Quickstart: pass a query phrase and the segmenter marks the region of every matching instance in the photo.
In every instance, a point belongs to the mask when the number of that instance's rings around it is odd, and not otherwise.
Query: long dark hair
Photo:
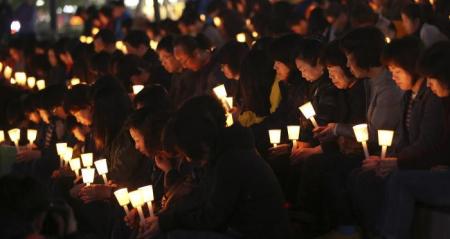
[[[241,74],[239,82],[242,95],[243,105],[243,110],[249,110],[260,116],[265,116],[269,114],[270,104],[269,96],[271,87],[275,76],[275,72],[273,68],[273,62],[269,56],[262,50],[252,49],[244,60],[241,67]]]
[[[124,123],[132,109],[131,102],[126,92],[117,79],[111,76],[106,76],[99,78],[92,88],[90,93],[90,97],[92,100],[92,129],[93,135],[97,149],[103,149],[109,146],[119,133],[123,127]]]

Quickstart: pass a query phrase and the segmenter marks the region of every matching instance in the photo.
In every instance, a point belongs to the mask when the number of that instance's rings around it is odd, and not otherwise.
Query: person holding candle
[[[429,161],[428,167],[417,170],[402,170],[393,172],[389,179],[387,186],[386,199],[384,206],[381,229],[381,237],[397,239],[410,238],[412,233],[412,225],[414,212],[418,202],[434,208],[447,207],[450,205],[449,190],[449,173],[447,169],[450,164],[448,157],[450,154],[450,102],[449,98],[450,94],[450,75],[448,70],[450,66],[450,42],[446,41],[434,45],[425,51],[419,61],[419,71],[423,77],[427,77],[427,85],[434,94],[441,99],[444,106],[444,115],[443,120],[444,126],[441,130],[444,134],[443,140],[435,146],[440,147],[440,157],[432,161]]]
[[[199,189],[203,196],[193,204],[187,198],[173,210],[161,213],[154,217],[147,218],[141,236],[149,237],[162,233],[178,238],[195,237],[212,238],[216,236],[227,238],[224,228],[229,228],[237,234],[251,238],[289,238],[290,231],[286,211],[282,207],[283,202],[281,189],[271,169],[256,152],[250,131],[237,125],[225,128],[225,114],[220,102],[209,96],[195,97],[187,102],[178,112],[174,122],[174,130],[177,148],[185,155],[190,163],[200,165],[205,169],[205,177],[201,180]],[[247,177],[248,168],[252,169],[252,177]]]
[[[384,48],[381,60],[389,69],[392,73],[393,79],[400,89],[406,91],[402,105],[402,117],[399,129],[397,132],[399,139],[394,152],[388,154],[385,159],[373,155],[364,163],[362,167],[370,172],[360,175],[354,185],[354,197],[360,211],[366,230],[372,233],[378,233],[379,222],[375,220],[380,217],[379,209],[383,202],[383,194],[385,191],[385,177],[395,170],[416,169],[425,169],[430,167],[441,155],[439,144],[442,140],[443,135],[442,128],[444,128],[444,110],[441,101],[426,88],[425,79],[421,77],[416,69],[416,65],[423,48],[419,39],[412,37],[408,37],[394,40]],[[371,195],[364,188],[378,188],[372,191],[377,193]],[[370,203],[365,197],[378,198]],[[382,141],[379,145],[385,145]]]
[[[295,62],[298,69],[301,73],[303,78],[309,83],[307,95],[308,101],[310,101],[316,113],[315,119],[317,120],[318,125],[325,125],[331,122],[336,122],[339,109],[337,105],[338,90],[331,82],[320,59],[323,49],[323,45],[320,41],[312,39],[306,39],[302,41],[300,49],[297,54]],[[291,157],[294,163],[299,160],[307,158],[312,155],[322,153],[322,147],[310,139],[309,143],[312,147],[300,147],[293,150]],[[304,117],[302,117],[303,133],[308,132],[306,134],[312,135],[312,131],[315,126],[311,127],[310,123],[305,123]]]

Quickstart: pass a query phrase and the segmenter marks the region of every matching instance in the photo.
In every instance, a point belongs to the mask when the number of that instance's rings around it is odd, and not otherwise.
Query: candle
[[[56,146],[58,156],[59,154],[60,160],[60,166],[63,167],[64,163],[64,155],[67,147],[67,143],[57,143]]]
[[[81,169],[81,165],[80,160],[79,158],[75,158],[71,160],[70,159],[69,163],[71,170],[75,172],[77,179],[79,176],[79,170]]]
[[[72,158],[73,154],[73,148],[71,147],[67,147],[65,150],[63,157],[64,161],[65,161],[65,165],[69,164],[69,162]]]
[[[91,33],[94,37],[99,31],[99,28],[95,27],[93,27],[91,31]]]
[[[14,76],[15,79],[18,84],[22,86],[26,85],[27,80],[26,73],[24,72],[16,72]]]
[[[246,37],[245,33],[238,33],[236,36],[236,40],[239,42],[244,43],[246,42]]]
[[[259,35],[258,32],[255,31],[253,32],[252,33],[253,38],[258,38]]]
[[[38,90],[42,90],[45,89],[46,85],[45,80],[41,79],[42,80],[38,80],[36,83],[36,87],[37,85]]]
[[[31,146],[34,142],[36,140],[37,134],[37,130],[33,129],[28,129],[27,132],[27,138],[29,142],[30,148]]]
[[[95,169],[91,168],[84,168],[82,169],[81,169],[83,181],[88,187],[94,181]]]
[[[81,154],[81,156],[82,162],[84,167],[90,168],[92,166],[93,162],[93,154],[91,153],[84,153],[86,154]]]
[[[4,70],[4,76],[6,79],[10,79],[12,75],[12,68],[10,66],[6,66]]]
[[[8,133],[11,140],[12,141],[14,142],[16,147],[20,146],[19,145],[20,135],[20,129],[16,128],[9,130]]]
[[[220,27],[222,24],[222,22],[220,18],[218,17],[214,17],[213,20],[213,22],[216,27]]]
[[[205,14],[201,14],[200,16],[200,20],[204,22],[205,20],[206,22],[206,15]]]
[[[389,44],[391,41],[392,40],[388,37],[385,37],[385,42]]]
[[[81,82],[79,78],[72,78],[70,82],[71,86],[74,86],[80,84]]]
[[[34,87],[36,83],[36,78],[34,77],[28,77],[27,82],[27,84],[30,89],[34,88]]]
[[[153,214],[152,202],[154,199],[153,190],[152,185],[148,185],[148,186],[141,187],[138,189],[141,193],[144,202],[147,203],[147,204],[149,211],[150,216],[153,216],[154,212]]]
[[[221,99],[226,98],[227,96],[227,94],[225,86],[223,84],[218,86],[217,86],[213,88],[213,91],[218,98]]]
[[[5,139],[4,131],[2,130],[0,130],[0,143],[4,141]]]
[[[144,89],[144,85],[134,85],[132,86],[133,92],[133,94],[136,95],[141,91]]]
[[[367,145],[367,142],[369,138],[368,129],[368,125],[366,124],[361,124],[353,126],[353,130],[357,141],[361,143],[362,144],[365,156],[365,158],[369,158],[369,153]]]
[[[158,46],[158,42],[153,40],[150,40],[150,45],[151,49],[156,50],[157,46]]]
[[[281,134],[281,130],[279,129],[271,129],[273,130],[269,130],[269,133],[270,143],[274,145],[274,147],[277,147],[277,144],[281,143],[280,142]]]
[[[86,44],[91,44],[93,41],[94,40],[93,37],[89,36],[87,37],[86,38]]]
[[[11,78],[10,81],[11,84],[13,85],[17,83],[15,79],[13,78]]]
[[[319,127],[314,117],[316,114],[314,109],[311,103],[312,102],[308,102],[303,105],[299,107],[299,109],[305,117],[306,118],[310,120],[315,128]]]
[[[96,168],[99,175],[102,175],[105,185],[106,184],[108,183],[106,175],[108,172],[107,162],[106,159],[101,159],[94,162]]]
[[[297,148],[297,141],[299,137],[300,131],[300,126],[296,125],[288,125],[287,127],[289,140],[292,140],[294,149]]]
[[[129,198],[133,207],[137,209],[140,217],[140,220],[141,224],[144,223],[145,218],[141,207],[144,203],[141,191],[137,190],[129,192]]]
[[[226,127],[229,127],[233,125],[234,123],[234,122],[232,114],[228,113],[226,115]]]
[[[394,131],[388,130],[378,130],[378,137],[379,145],[383,147],[382,148],[381,159],[384,160],[386,155],[387,147],[391,146],[394,133]]]
[[[233,97],[227,97],[225,98],[227,103],[230,108],[234,107],[233,106]]]
[[[115,45],[116,49],[120,50],[121,52],[124,46],[125,46],[123,42],[124,41],[116,41]]]
[[[127,215],[128,214],[129,214],[128,206],[127,206],[130,202],[129,196],[127,188],[122,188],[115,191],[114,194],[119,204],[119,205],[123,207]]]
[[[86,36],[82,35],[82,37],[81,35],[79,39],[81,43],[86,43]]]

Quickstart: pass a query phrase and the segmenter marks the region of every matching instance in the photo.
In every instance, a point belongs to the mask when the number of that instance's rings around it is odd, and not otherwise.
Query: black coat
[[[443,137],[444,121],[444,108],[441,100],[436,96],[426,87],[426,83],[423,83],[416,97],[413,102],[409,129],[406,125],[406,115],[409,103],[412,93],[411,91],[406,92],[404,96],[403,107],[403,117],[400,128],[400,141],[397,147],[398,159],[398,165],[400,169],[427,169],[436,164],[436,159],[442,157],[442,152],[440,152],[439,142],[441,142]]]
[[[207,230],[222,231],[230,229],[241,234],[246,238],[289,238],[290,233],[287,214],[286,210],[282,207],[283,199],[281,188],[271,168],[259,155],[255,149],[252,135],[250,130],[239,126],[233,126],[224,130],[219,137],[213,155],[209,161],[200,188],[203,192],[203,197],[199,206],[187,211],[178,210],[159,214],[159,220],[160,228],[165,232],[177,229]]]

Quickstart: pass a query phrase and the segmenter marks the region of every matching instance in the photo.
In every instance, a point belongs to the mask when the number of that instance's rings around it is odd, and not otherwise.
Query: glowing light
[[[144,89],[144,85],[134,85],[132,86],[133,92],[133,94],[136,95],[141,91]]]
[[[206,15],[205,14],[201,14],[200,16],[200,20],[204,22],[206,21]]]
[[[274,145],[274,147],[277,147],[277,144],[281,143],[280,142],[281,134],[281,130],[279,129],[271,129],[273,130],[269,130],[269,133],[270,143]]]
[[[99,28],[95,27],[93,27],[91,31],[91,33],[93,36],[98,35],[96,34],[100,31]]]
[[[82,174],[83,182],[87,184],[88,187],[92,182],[93,184],[95,173],[95,169],[91,168],[85,168],[81,169]]]
[[[4,70],[4,76],[6,79],[10,79],[12,75],[12,68],[10,66],[6,66]]]
[[[153,40],[150,40],[150,45],[151,49],[156,50],[157,46],[158,46],[158,42]]]
[[[220,27],[222,24],[222,22],[220,18],[218,17],[214,17],[213,20],[213,22],[216,27]]]
[[[21,27],[21,25],[19,21],[15,20],[13,21],[12,22],[10,28],[12,34],[14,34],[20,31]]]
[[[246,41],[246,37],[245,33],[240,33],[236,35],[236,39],[238,42],[245,43]]]
[[[39,79],[36,83],[38,90],[42,90],[45,89],[46,85],[45,80],[41,79],[40,81]]]
[[[34,88],[34,87],[36,83],[36,78],[34,77],[28,77],[27,80],[27,84],[30,89]]]

